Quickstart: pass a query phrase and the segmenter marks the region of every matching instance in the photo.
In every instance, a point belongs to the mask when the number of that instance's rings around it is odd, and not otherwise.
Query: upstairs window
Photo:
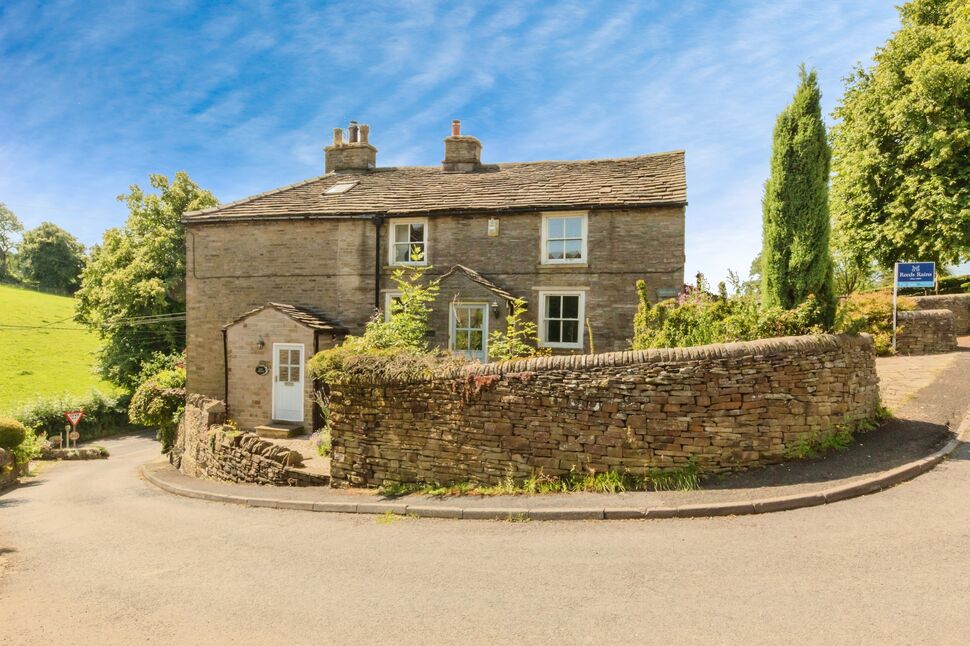
[[[427,219],[392,220],[390,226],[390,265],[422,265],[427,264]]]
[[[540,292],[540,343],[541,347],[583,349],[583,327],[585,319],[585,292]]]
[[[587,261],[587,213],[571,212],[573,213],[548,214],[543,216],[542,245],[542,264],[581,264]]]

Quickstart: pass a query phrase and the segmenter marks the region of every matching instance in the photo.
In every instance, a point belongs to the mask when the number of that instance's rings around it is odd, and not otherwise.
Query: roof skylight
[[[329,195],[333,195],[345,193],[354,187],[359,182],[355,181],[351,181],[349,182],[345,181],[343,182],[339,182],[330,187],[326,189],[325,194]]]

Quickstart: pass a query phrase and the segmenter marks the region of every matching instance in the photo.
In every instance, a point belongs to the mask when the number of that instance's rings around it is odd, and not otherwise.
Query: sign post
[[[935,288],[935,262],[922,262],[904,263],[896,262],[894,269],[893,308],[893,327],[892,346],[894,353],[896,349],[897,317],[897,300],[899,287],[914,288]]]
[[[66,411],[65,416],[71,425],[71,432],[67,435],[68,442],[66,448],[70,448],[70,441],[74,440],[74,448],[77,448],[76,444],[79,434],[76,430],[78,424],[84,415],[83,411],[78,410],[76,411]]]

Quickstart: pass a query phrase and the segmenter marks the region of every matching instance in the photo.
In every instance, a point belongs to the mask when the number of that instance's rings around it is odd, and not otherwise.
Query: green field
[[[51,395],[65,393],[84,395],[95,387],[107,393],[117,392],[115,388],[102,380],[93,372],[95,353],[99,347],[98,337],[71,320],[74,312],[74,300],[69,297],[52,295],[6,285],[0,285],[0,404],[0,412],[39,395]]]

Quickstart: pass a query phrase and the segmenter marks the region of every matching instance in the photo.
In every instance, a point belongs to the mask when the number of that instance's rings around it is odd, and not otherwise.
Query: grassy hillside
[[[71,320],[74,312],[73,298],[42,293],[6,285],[0,285],[0,412],[37,395],[65,394],[85,394],[95,387],[107,392],[115,392],[114,388],[94,375],[95,352],[100,348],[97,336]]]

